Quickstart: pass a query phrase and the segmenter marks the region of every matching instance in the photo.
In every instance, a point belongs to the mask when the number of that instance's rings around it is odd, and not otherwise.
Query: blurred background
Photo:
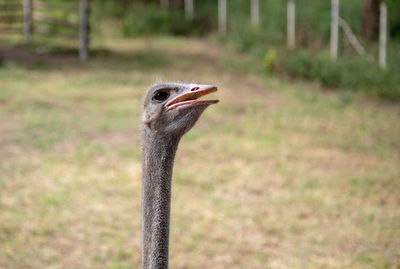
[[[0,0],[0,268],[105,268],[116,269],[141,268],[141,231],[140,206],[141,184],[140,121],[142,96],[149,85],[160,80],[192,81],[217,85],[220,89],[215,95],[221,102],[207,110],[194,128],[181,141],[174,169],[172,200],[170,268],[400,268],[400,2],[396,0],[297,1],[273,0],[32,0]],[[338,17],[334,11],[336,4],[340,4]]]

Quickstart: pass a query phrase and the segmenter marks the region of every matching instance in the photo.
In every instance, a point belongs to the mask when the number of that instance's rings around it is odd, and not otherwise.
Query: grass
[[[141,174],[139,126],[142,95],[146,87],[157,79],[190,80],[218,85],[221,90],[217,94],[222,103],[208,109],[194,129],[183,138],[177,155],[173,184],[170,268],[399,268],[400,264],[400,181],[400,134],[399,107],[347,92],[334,93],[321,90],[319,84],[261,76],[255,71],[245,72],[252,67],[245,58],[212,42],[202,40],[154,37],[131,40],[105,40],[94,46],[102,49],[87,64],[81,65],[68,55],[55,57],[57,61],[42,61],[29,65],[5,61],[0,71],[0,268],[99,268],[120,269],[140,267],[140,208]],[[245,66],[231,59],[242,59]]]

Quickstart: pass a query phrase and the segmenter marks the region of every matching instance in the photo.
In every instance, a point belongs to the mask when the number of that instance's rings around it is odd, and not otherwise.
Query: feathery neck
[[[161,136],[157,134],[143,132],[143,147],[142,152],[143,164],[142,171],[143,175],[142,188],[142,245],[143,243],[142,261],[143,269],[168,269],[168,264],[169,232],[171,189],[171,183],[174,159],[180,138],[165,136]]]

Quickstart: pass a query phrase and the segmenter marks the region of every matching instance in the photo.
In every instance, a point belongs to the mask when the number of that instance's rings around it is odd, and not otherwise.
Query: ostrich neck
[[[166,137],[162,137],[144,132],[143,137],[143,153],[142,212],[142,235],[143,251],[142,255],[143,269],[168,269],[168,264],[169,232],[171,189],[171,182],[174,160],[179,141],[179,138]]]

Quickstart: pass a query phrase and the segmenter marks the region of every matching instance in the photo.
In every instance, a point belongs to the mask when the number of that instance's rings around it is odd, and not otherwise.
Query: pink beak
[[[219,100],[196,100],[199,98],[208,94],[213,93],[217,91],[217,87],[212,85],[194,85],[191,90],[175,97],[171,100],[165,105],[167,109],[172,109],[185,105],[191,106],[195,105],[204,104],[214,104],[219,102]]]

